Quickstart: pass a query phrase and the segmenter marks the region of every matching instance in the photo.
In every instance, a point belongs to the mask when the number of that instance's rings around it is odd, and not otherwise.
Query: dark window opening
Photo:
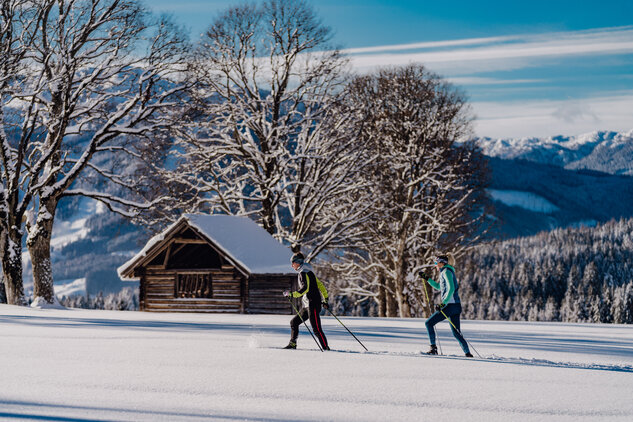
[[[166,251],[162,251],[159,255],[154,258],[149,264],[149,265],[153,266],[162,265],[164,264],[165,256]]]
[[[222,259],[218,253],[213,248],[207,244],[176,244],[172,245],[172,251],[168,261],[167,269],[202,269],[221,268],[222,263]]]
[[[212,298],[212,278],[210,273],[179,273],[176,277],[176,286],[175,297],[180,298]]]
[[[186,228],[185,230],[180,232],[177,237],[181,238],[192,239],[200,239],[200,235],[199,237],[191,228]]]

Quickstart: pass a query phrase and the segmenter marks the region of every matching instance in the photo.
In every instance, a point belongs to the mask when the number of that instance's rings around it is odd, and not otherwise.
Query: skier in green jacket
[[[449,258],[443,254],[434,258],[434,264],[439,273],[439,282],[432,280],[425,272],[421,271],[419,275],[435,289],[441,291],[441,303],[435,306],[436,312],[431,315],[427,320],[425,324],[428,332],[430,343],[430,349],[426,354],[437,355],[436,336],[434,328],[435,325],[448,317],[451,322],[451,329],[454,336],[458,341],[466,357],[473,357],[469,349],[468,344],[462,335],[460,329],[460,324],[461,304],[458,292],[459,287],[453,266],[449,265]]]

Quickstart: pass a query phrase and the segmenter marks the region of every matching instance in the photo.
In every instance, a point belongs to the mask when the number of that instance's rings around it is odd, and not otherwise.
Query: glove
[[[431,277],[423,270],[420,270],[418,273],[419,277],[426,281],[427,280]]]
[[[327,301],[323,301],[322,304],[323,308],[330,310],[329,309],[329,305]]]
[[[283,295],[284,297],[288,297],[290,296],[290,292],[289,290],[285,290],[284,292],[283,290]]]
[[[435,306],[435,310],[438,312],[442,311],[443,309],[446,305],[444,304],[436,304]]]

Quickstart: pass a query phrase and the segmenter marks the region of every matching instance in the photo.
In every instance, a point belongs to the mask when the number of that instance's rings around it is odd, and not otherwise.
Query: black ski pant
[[[309,319],[311,325],[314,332],[314,334],[324,350],[329,349],[326,337],[322,329],[322,325],[320,319],[321,303],[316,304],[310,303],[309,309],[304,308],[300,310],[298,314],[293,317],[290,323],[291,329],[291,341],[296,343],[299,331],[299,326],[305,321]]]

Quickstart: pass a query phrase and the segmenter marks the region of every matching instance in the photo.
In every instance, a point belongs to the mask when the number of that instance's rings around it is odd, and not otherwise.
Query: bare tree
[[[456,143],[470,134],[470,112],[463,95],[450,85],[421,66],[412,65],[402,68],[381,70],[377,74],[358,77],[348,87],[346,98],[352,108],[358,110],[359,140],[377,152],[380,159],[376,160],[373,171],[363,173],[372,187],[375,211],[379,215],[364,226],[371,239],[365,247],[350,251],[334,265],[346,281],[343,291],[361,298],[370,298],[378,303],[380,315],[408,317],[412,315],[412,305],[418,313],[423,302],[427,302],[415,278],[416,272],[429,262],[430,256],[438,251],[459,251],[464,245],[464,240],[473,235],[485,177],[481,156],[470,143]]]
[[[124,185],[124,178],[100,167],[95,158],[101,155],[115,156],[134,152],[128,146],[131,139],[150,136],[157,130],[168,125],[161,111],[173,105],[173,97],[183,89],[181,84],[168,79],[177,72],[186,47],[183,39],[168,20],[151,22],[151,18],[135,0],[36,1],[34,8],[37,18],[35,36],[28,50],[28,66],[20,83],[20,90],[13,93],[12,100],[16,114],[24,123],[19,129],[20,141],[11,152],[24,161],[15,167],[22,181],[23,209],[33,198],[31,215],[27,223],[28,234],[27,243],[33,267],[34,295],[50,302],[54,301],[53,281],[50,264],[50,244],[56,209],[61,198],[70,195],[82,195],[101,200],[111,207],[116,203],[126,206],[147,206],[146,200],[132,201],[102,192],[75,189],[75,183],[81,175],[92,172]],[[21,245],[22,233],[17,233],[15,242]]]
[[[361,186],[353,181],[366,165],[362,153],[346,129],[352,116],[334,113],[345,78],[346,60],[329,44],[330,30],[322,25],[306,2],[299,0],[268,0],[260,4],[250,4],[229,9],[214,22],[203,38],[197,52],[196,75],[198,81],[196,109],[191,111],[188,122],[178,134],[183,167],[171,176],[173,181],[192,188],[190,209],[252,216],[271,234],[292,244],[295,250],[308,245],[311,258],[328,246],[338,244],[351,227],[368,216],[369,212],[363,206],[340,208],[338,198]],[[325,208],[336,208],[339,216],[334,219],[324,213]]]
[[[25,120],[22,124],[22,135],[15,139],[10,139],[8,132],[12,133],[12,125],[6,126],[7,117],[6,112],[10,101],[19,89],[24,77],[25,63],[36,25],[37,13],[33,8],[35,2],[20,0],[3,0],[0,4],[0,174],[2,182],[0,189],[0,254],[6,298],[8,303],[21,305],[25,304],[22,276],[22,257],[23,219],[31,199],[31,194],[22,190],[25,181],[21,174],[27,157],[24,151],[29,135],[33,132],[34,124],[33,120]]]

